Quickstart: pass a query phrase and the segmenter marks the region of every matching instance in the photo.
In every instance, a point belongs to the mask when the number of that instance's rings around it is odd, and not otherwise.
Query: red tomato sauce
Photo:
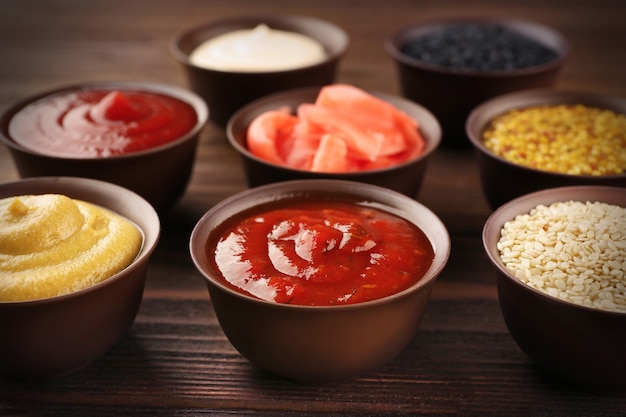
[[[292,200],[262,206],[231,218],[213,231],[206,248],[212,266],[226,285],[235,290],[268,301],[289,304],[323,306],[360,303],[384,297],[401,291],[410,287],[422,278],[433,262],[434,251],[427,237],[417,226],[389,212],[352,202]]]
[[[36,152],[65,157],[107,157],[126,154],[162,145],[177,139],[189,132],[197,124],[197,114],[192,106],[178,99],[161,94],[141,91],[97,90],[78,90],[45,97],[26,106],[13,116],[9,125],[9,134],[16,143]]]

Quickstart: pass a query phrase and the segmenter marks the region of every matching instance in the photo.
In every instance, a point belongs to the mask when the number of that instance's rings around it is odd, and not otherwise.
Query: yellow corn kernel
[[[626,115],[609,110],[582,105],[568,105],[562,104],[530,107],[512,110],[495,118],[483,133],[483,139],[486,147],[497,155],[514,163],[538,169],[575,175],[612,175],[626,172]]]

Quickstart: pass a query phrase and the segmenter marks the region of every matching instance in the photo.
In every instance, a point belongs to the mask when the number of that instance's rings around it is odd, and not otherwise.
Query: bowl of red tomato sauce
[[[251,187],[288,180],[315,179],[335,179],[356,181],[385,187],[412,197],[419,193],[430,158],[440,145],[442,131],[438,121],[430,111],[419,104],[403,98],[365,90],[352,84],[329,84],[325,86],[291,90],[267,96],[252,102],[242,108],[231,117],[226,128],[228,140],[241,157],[248,183]]]
[[[20,177],[61,176],[86,177],[120,185],[140,195],[160,211],[166,210],[176,203],[185,191],[192,171],[199,135],[208,120],[208,108],[202,99],[190,91],[169,85],[141,82],[93,82],[62,87],[29,97],[18,102],[5,111],[0,120],[0,141],[8,147]]]
[[[228,340],[249,361],[262,369],[286,378],[302,381],[333,381],[349,379],[371,372],[395,358],[416,335],[422,317],[426,310],[433,284],[447,263],[450,251],[450,239],[446,227],[433,212],[412,198],[386,188],[350,181],[332,180],[298,180],[269,184],[245,190],[220,202],[204,214],[195,226],[190,239],[190,251],[193,262],[207,284],[213,309]]]

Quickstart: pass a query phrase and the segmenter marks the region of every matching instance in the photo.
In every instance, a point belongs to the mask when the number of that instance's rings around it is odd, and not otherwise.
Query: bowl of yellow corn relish
[[[160,222],[156,211],[143,197],[123,187],[98,180],[74,177],[39,177],[0,184],[0,330],[0,376],[19,379],[58,377],[81,369],[113,347],[132,326],[142,300],[149,258],[156,247],[160,233]]]
[[[598,185],[626,187],[626,98],[590,92],[564,91],[549,89],[535,89],[498,96],[479,105],[469,115],[466,125],[467,134],[475,150],[484,194],[490,206],[494,209],[511,200],[525,194],[547,188],[580,185]]]

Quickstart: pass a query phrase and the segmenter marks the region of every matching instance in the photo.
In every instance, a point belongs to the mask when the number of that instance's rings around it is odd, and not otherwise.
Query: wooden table
[[[235,351],[223,334],[213,313],[208,292],[188,253],[188,236],[198,218],[215,203],[247,187],[240,162],[220,129],[209,125],[203,133],[192,180],[181,202],[162,218],[163,236],[151,261],[145,295],[137,319],[127,335],[109,352],[78,373],[56,380],[19,382],[0,379],[0,415],[18,416],[201,415],[300,416],[323,415],[369,416],[387,414],[486,416],[626,416],[626,393],[595,392],[569,385],[544,373],[529,361],[510,337],[500,315],[493,273],[482,250],[480,233],[490,211],[483,197],[472,151],[439,149],[429,167],[424,185],[417,198],[440,216],[450,231],[453,246],[449,264],[438,281],[419,332],[403,353],[375,372],[338,384],[302,384],[282,379],[255,368]],[[170,36],[181,28],[226,15],[257,12],[302,14],[327,19],[345,28],[351,37],[351,46],[341,66],[338,80],[381,92],[398,93],[395,70],[383,47],[383,38],[397,27],[419,19],[465,15],[524,18],[547,24],[561,31],[572,43],[573,51],[556,87],[626,95],[626,2],[619,0],[431,1],[317,0],[309,2],[271,0],[91,1],[72,0],[42,1],[0,0],[0,106],[2,110],[19,98],[71,83],[98,80],[144,80],[187,86],[183,73],[167,50]],[[6,148],[0,146],[0,182],[18,179]]]

